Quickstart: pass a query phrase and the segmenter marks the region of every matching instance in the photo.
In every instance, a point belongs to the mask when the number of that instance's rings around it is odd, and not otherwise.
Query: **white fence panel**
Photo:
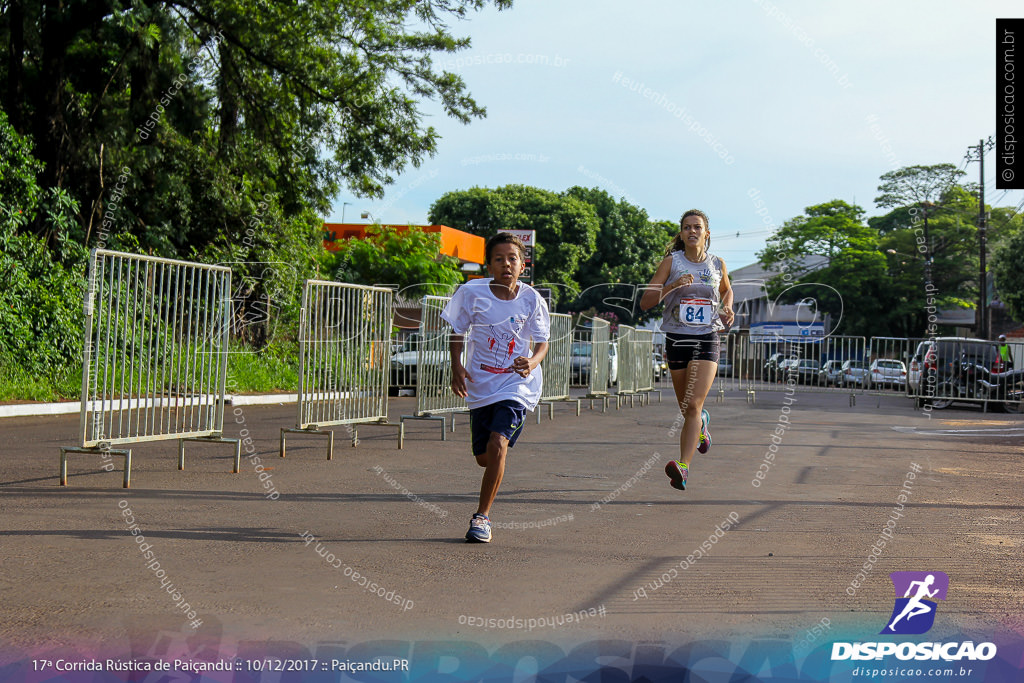
[[[333,458],[333,433],[320,428],[341,425],[348,426],[353,446],[358,443],[357,424],[388,424],[388,391],[393,291],[385,288],[334,282],[309,280],[304,284],[299,332],[300,370],[296,429],[281,429],[281,457],[286,455],[286,433],[320,434],[328,438],[328,459]]]
[[[111,450],[111,446],[170,439],[179,439],[179,470],[184,468],[184,440],[203,439],[231,443],[235,449],[235,473],[240,461],[239,441],[222,439],[224,403],[231,310],[231,272],[229,268],[97,249],[91,255],[85,310],[80,448],[61,449],[61,485],[67,485],[67,453],[114,453],[125,456],[124,488],[130,485],[131,450]]]

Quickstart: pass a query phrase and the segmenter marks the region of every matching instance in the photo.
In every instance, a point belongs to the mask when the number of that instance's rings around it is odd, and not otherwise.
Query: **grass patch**
[[[277,342],[260,351],[254,352],[233,343],[228,358],[228,393],[294,393],[298,386],[298,345],[294,342]],[[63,400],[78,400],[81,395],[81,366],[69,367],[56,367],[44,374],[32,373],[8,358],[0,358],[0,402],[32,401],[45,402],[55,402]]]
[[[0,363],[0,402],[25,401],[54,402],[62,400],[79,400],[81,393],[81,366],[52,368],[49,373],[39,374],[30,372],[8,358],[1,358]]]
[[[228,360],[228,393],[271,393],[275,392],[294,393],[298,387],[299,354],[296,342],[274,342],[261,351],[253,352],[239,345],[232,345]]]

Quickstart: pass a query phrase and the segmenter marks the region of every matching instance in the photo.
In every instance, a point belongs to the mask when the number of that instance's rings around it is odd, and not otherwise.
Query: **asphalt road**
[[[178,472],[176,441],[136,445],[131,489],[121,489],[120,460],[106,472],[98,455],[71,455],[69,487],[58,487],[59,447],[74,445],[78,416],[6,419],[0,422],[0,596],[0,640],[5,658],[96,651],[135,657],[184,652],[316,654],[355,643],[420,641],[469,642],[490,648],[521,640],[567,646],[606,638],[636,643],[769,638],[807,643],[816,626],[829,639],[877,634],[893,607],[892,571],[944,571],[951,585],[930,637],[961,633],[1023,633],[1021,416],[984,414],[969,409],[926,416],[901,397],[862,397],[853,408],[844,394],[799,393],[789,406],[781,393],[759,393],[754,404],[738,393],[709,404],[715,445],[693,463],[687,492],[672,490],[661,468],[677,450],[671,392],[666,386],[665,402],[606,411],[557,406],[555,421],[529,422],[511,457],[493,514],[494,542],[485,545],[462,542],[483,473],[469,454],[467,417],[456,416],[456,431],[441,442],[438,422],[407,422],[405,449],[397,450],[396,428],[365,426],[354,449],[339,428],[332,462],[321,439],[290,437],[287,458],[278,457],[279,428],[294,425],[294,405],[248,406],[227,412],[228,437],[250,429],[260,464],[243,456],[241,473],[233,474],[227,445],[189,444],[186,471]],[[413,412],[414,398],[391,399],[392,418]]]

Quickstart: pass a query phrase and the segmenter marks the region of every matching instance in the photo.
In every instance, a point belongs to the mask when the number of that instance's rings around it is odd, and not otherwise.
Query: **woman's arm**
[[[673,289],[693,283],[693,275],[685,274],[670,284],[665,284],[671,272],[672,256],[666,256],[658,267],[649,284],[645,288],[640,300],[640,305],[643,310],[648,310],[660,303]]]
[[[735,316],[732,306],[734,296],[725,263],[719,258],[722,275],[719,287],[720,298],[722,305],[719,316],[725,323],[727,327],[732,326]]]

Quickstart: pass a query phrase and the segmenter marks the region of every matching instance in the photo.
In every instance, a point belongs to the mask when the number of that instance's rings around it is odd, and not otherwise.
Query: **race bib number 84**
[[[711,300],[707,299],[691,298],[693,299],[683,299],[680,304],[679,313],[679,319],[683,325],[692,326],[706,326],[712,324],[713,304]]]

